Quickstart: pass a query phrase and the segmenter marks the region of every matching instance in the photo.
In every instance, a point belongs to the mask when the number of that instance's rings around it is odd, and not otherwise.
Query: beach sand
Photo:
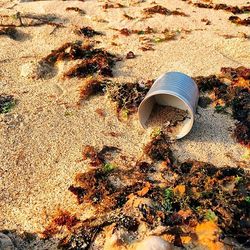
[[[124,59],[115,65],[113,81],[121,82],[154,79],[167,71],[180,71],[191,76],[218,74],[221,67],[250,66],[250,45],[249,38],[244,38],[239,34],[244,33],[249,34],[249,27],[232,24],[228,19],[232,13],[210,9],[199,9],[183,1],[172,0],[166,1],[156,0],[157,4],[164,6],[171,10],[179,8],[190,17],[172,15],[168,16],[158,14],[141,21],[143,7],[152,6],[151,1],[121,1],[126,8],[112,8],[105,11],[102,7],[104,1],[6,1],[0,1],[0,14],[30,13],[43,14],[53,13],[66,25],[63,29],[48,25],[33,27],[17,27],[20,34],[19,41],[0,35],[0,93],[12,94],[18,102],[9,114],[0,114],[0,230],[10,230],[25,231],[33,233],[42,230],[53,212],[59,207],[76,212],[80,210],[73,196],[68,190],[76,173],[85,171],[86,163],[80,159],[84,145],[91,145],[99,149],[104,145],[118,146],[129,159],[138,158],[142,153],[143,147],[149,139],[149,132],[142,129],[135,115],[126,122],[120,122],[117,118],[114,107],[108,98],[101,96],[96,96],[76,106],[79,96],[78,90],[84,80],[75,78],[63,80],[62,75],[69,66],[66,62],[59,64],[54,75],[43,79],[37,79],[21,76],[21,68],[28,63],[32,66],[53,50],[68,42],[87,39],[77,35],[73,31],[76,27],[89,26],[105,34],[91,39],[101,41],[96,45],[124,58],[129,51],[134,51],[136,58],[129,60]],[[211,106],[205,109],[198,108],[194,126],[189,135],[173,144],[174,154],[180,161],[191,159],[209,162],[218,166],[228,165],[237,166],[238,162],[244,160],[242,156],[246,153],[246,149],[234,141],[230,132],[234,125],[234,120],[228,115],[215,113]],[[180,35],[174,40],[154,44],[154,51],[140,51],[141,43],[137,35],[124,36],[114,29],[126,28],[144,30],[149,26],[161,31],[167,28],[180,31]],[[246,5],[248,1],[239,0],[223,1],[212,1],[234,5]],[[76,6],[82,9],[87,13],[83,15],[73,11],[65,11],[66,7]],[[106,117],[101,117],[94,111],[99,108],[103,109]],[[124,13],[136,18],[131,21],[124,17]],[[239,37],[227,39],[221,35],[234,35]],[[210,26],[200,20],[204,18],[212,22]],[[111,136],[110,132],[118,133],[117,137]],[[100,23],[100,18],[107,21]],[[116,47],[112,42],[118,43]],[[241,17],[247,17],[244,13]]]

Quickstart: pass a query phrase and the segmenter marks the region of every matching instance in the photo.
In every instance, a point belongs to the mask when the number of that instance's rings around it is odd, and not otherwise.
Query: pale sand
[[[125,155],[137,158],[142,152],[143,145],[149,140],[149,133],[141,128],[136,117],[125,123],[119,122],[109,101],[103,97],[95,97],[83,103],[79,109],[74,107],[67,108],[64,102],[74,106],[78,99],[77,89],[83,81],[75,79],[63,81],[60,74],[67,65],[61,65],[57,75],[47,80],[36,80],[20,77],[20,65],[34,60],[38,60],[66,42],[82,39],[72,32],[74,26],[92,26],[95,30],[105,32],[105,36],[94,38],[102,42],[100,46],[112,52],[125,56],[130,49],[138,56],[134,59],[118,62],[114,72],[116,81],[129,81],[154,79],[166,71],[177,70],[193,76],[218,73],[221,67],[250,66],[250,44],[248,39],[240,38],[226,39],[218,34],[236,35],[240,32],[249,33],[249,27],[237,26],[227,20],[233,14],[222,11],[195,8],[182,1],[173,0],[156,2],[172,10],[178,7],[191,17],[155,15],[144,21],[124,19],[123,13],[136,17],[142,17],[141,10],[150,5],[150,1],[133,6],[132,1],[121,1],[129,8],[119,9],[109,9],[104,13],[101,6],[104,2],[92,0],[84,2],[72,1],[49,1],[23,2],[2,0],[0,4],[0,13],[30,12],[39,14],[54,13],[69,20],[65,22],[66,28],[56,30],[50,35],[55,27],[49,26],[17,28],[25,34],[22,41],[15,41],[0,35],[0,87],[1,93],[14,94],[18,101],[17,106],[8,114],[0,116],[0,229],[15,229],[35,232],[42,229],[45,222],[57,206],[74,211],[80,211],[72,194],[67,190],[75,174],[86,169],[86,164],[80,161],[82,146],[89,144],[100,148],[105,144],[119,147]],[[199,109],[196,122],[190,134],[175,144],[175,154],[180,160],[193,159],[210,162],[219,166],[226,165],[237,166],[236,161],[242,160],[245,149],[233,141],[228,130],[235,122],[228,116],[214,113],[211,108]],[[119,33],[109,28],[123,28],[144,29],[148,26],[162,30],[166,28],[192,30],[191,34],[183,34],[183,39],[155,44],[155,51],[141,52],[138,35],[123,36],[113,39],[119,46],[111,46],[112,38]],[[78,13],[64,11],[67,6],[76,6],[85,10],[88,14],[81,17]],[[107,114],[105,118],[100,117],[94,112],[98,108],[103,108]],[[222,1],[228,4],[247,4],[248,0]],[[122,136],[114,137],[107,135],[107,131],[119,132]],[[92,20],[96,17],[105,19],[109,23],[101,23]],[[211,20],[211,25],[206,26],[200,19],[205,18]],[[19,3],[10,10],[14,3]]]
[[[153,108],[149,118],[146,124],[146,128],[152,130],[152,133],[156,133],[156,132],[161,130],[165,133],[167,133],[170,138],[176,139],[176,136],[182,131],[184,122],[188,119],[191,119],[189,118],[187,110],[183,110],[169,106],[163,106],[156,104],[155,104]]]

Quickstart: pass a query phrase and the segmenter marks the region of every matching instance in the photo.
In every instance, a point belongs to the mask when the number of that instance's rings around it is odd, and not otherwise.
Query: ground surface
[[[155,1],[171,10],[178,8],[190,16],[167,16],[156,14],[151,18],[140,21],[142,9],[153,5],[148,1],[136,3],[140,1],[120,1],[127,7],[103,10],[102,6],[105,2],[92,0],[83,2],[77,1],[30,1],[20,3],[19,1],[0,1],[0,14],[30,13],[41,14],[55,14],[66,26],[55,30],[55,26],[45,25],[34,27],[19,27],[20,39],[14,40],[5,36],[0,36],[0,93],[12,94],[18,102],[10,113],[0,115],[0,230],[12,230],[34,232],[42,230],[48,216],[59,206],[69,210],[77,210],[74,197],[67,191],[76,173],[85,169],[85,163],[80,161],[82,148],[88,144],[100,148],[105,144],[119,147],[126,156],[137,157],[142,153],[143,146],[149,139],[149,134],[140,127],[138,120],[134,117],[125,122],[119,122],[109,100],[101,95],[82,103],[78,108],[75,104],[78,100],[78,89],[83,81],[78,79],[62,80],[62,74],[70,65],[60,64],[54,75],[46,79],[34,79],[21,76],[21,66],[26,63],[36,62],[66,42],[86,39],[73,33],[75,27],[90,26],[106,35],[94,37],[101,42],[96,45],[123,57],[131,50],[137,55],[135,59],[119,61],[114,68],[114,78],[117,82],[154,79],[166,71],[174,70],[183,72],[191,76],[206,75],[218,73],[222,67],[250,66],[250,39],[242,37],[241,33],[249,34],[249,27],[236,25],[227,20],[231,14],[222,10],[200,9],[181,1]],[[232,139],[229,131],[235,123],[230,116],[214,113],[213,108],[198,109],[196,122],[190,134],[174,145],[174,154],[181,160],[191,159],[209,162],[218,166],[228,165],[236,166],[238,161],[242,161],[246,150]],[[126,28],[142,30],[149,26],[162,31],[166,28],[174,30],[182,30],[180,35],[176,40],[154,44],[154,51],[143,51],[139,49],[140,45],[138,35],[123,36],[111,28],[121,29]],[[64,10],[72,5],[84,9],[85,15]],[[223,1],[233,5],[246,5],[248,1]],[[106,117],[99,117],[95,111],[98,107],[104,109]],[[122,15],[125,13],[134,17],[134,20],[129,20]],[[204,18],[212,22],[210,26],[200,20]],[[235,35],[235,38],[227,39],[221,35]],[[118,137],[111,136],[109,132],[119,133]],[[97,22],[104,18],[107,22]],[[182,32],[189,29],[190,33]],[[116,47],[112,42],[118,43]],[[241,17],[248,16],[244,13]]]

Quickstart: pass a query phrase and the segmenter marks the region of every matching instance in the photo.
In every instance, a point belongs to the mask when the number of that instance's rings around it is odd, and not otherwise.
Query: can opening
[[[140,105],[139,110],[139,119],[141,123],[144,128],[147,128],[147,122],[150,117],[150,116],[155,105],[156,104],[163,106],[169,106],[183,110],[188,112],[188,117],[190,118],[186,118],[182,123],[181,129],[178,132],[178,134],[176,134],[176,138],[179,139],[183,137],[187,134],[188,134],[191,129],[193,125],[194,119],[193,112],[192,110],[186,102],[182,99],[181,98],[171,94],[157,94],[155,95],[150,96]]]

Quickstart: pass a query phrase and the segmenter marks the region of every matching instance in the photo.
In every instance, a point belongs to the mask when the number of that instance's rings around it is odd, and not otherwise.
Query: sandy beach
[[[0,16],[5,15],[11,16],[21,13],[41,15],[56,15],[54,22],[63,24],[63,27],[53,25],[25,26],[16,27],[18,33],[15,39],[0,34],[0,94],[13,95],[16,103],[10,112],[0,115],[0,230],[9,230],[15,232],[16,242],[16,249],[57,249],[53,241],[46,242],[38,241],[29,244],[18,241],[18,235],[24,232],[35,234],[42,231],[54,213],[59,208],[69,211],[87,218],[88,210],[84,210],[77,204],[74,196],[68,190],[76,174],[88,170],[88,164],[82,160],[82,150],[87,145],[91,145],[99,150],[105,145],[118,147],[127,158],[124,162],[129,163],[141,157],[144,147],[150,139],[150,131],[142,129],[135,113],[125,121],[120,121],[117,117],[114,105],[106,95],[96,95],[79,103],[79,88],[84,85],[85,78],[64,78],[63,74],[78,61],[66,61],[58,62],[51,73],[41,78],[36,66],[40,60],[67,42],[82,41],[91,41],[97,47],[123,58],[114,65],[112,81],[119,83],[151,80],[168,71],[180,71],[192,77],[219,74],[221,67],[250,67],[250,57],[249,26],[237,25],[228,20],[232,13],[221,10],[199,8],[185,1],[174,0],[139,1],[134,0],[120,1],[124,8],[103,8],[105,1],[96,0],[74,1],[16,1],[0,0]],[[208,162],[218,167],[228,166],[235,167],[240,165],[246,169],[249,164],[249,149],[236,142],[230,131],[234,128],[235,120],[228,114],[215,113],[213,106],[205,108],[198,107],[194,127],[186,137],[173,143],[173,154],[179,161],[194,160]],[[123,35],[118,31],[124,28],[144,31],[149,26],[156,30],[155,34],[143,35],[153,39],[153,50],[144,51],[140,49],[144,44],[139,34]],[[143,9],[158,4],[172,10],[183,11],[187,16],[154,14],[149,18],[143,18]],[[73,32],[84,26],[88,26],[104,34],[88,38]],[[158,43],[159,33],[167,29],[176,32],[175,39]],[[247,0],[213,1],[213,3],[223,3],[240,6],[249,5]],[[76,7],[84,10],[84,14],[79,12],[66,10],[67,7]],[[126,53],[133,51],[135,58],[126,60]],[[97,115],[96,109],[101,109],[105,115]],[[238,15],[242,18],[247,18],[250,13]],[[1,16],[0,23],[7,22]],[[8,23],[18,22],[15,18]],[[124,13],[133,19],[127,18]]]

